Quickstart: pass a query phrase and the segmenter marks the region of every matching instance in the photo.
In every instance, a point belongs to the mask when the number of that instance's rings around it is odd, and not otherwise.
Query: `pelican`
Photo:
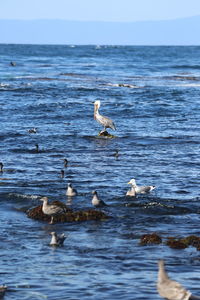
[[[103,116],[99,113],[100,104],[100,100],[98,100],[94,102],[94,119],[101,124],[104,128],[104,129],[101,133],[106,131],[106,128],[111,128],[112,130],[116,130],[116,129],[115,125],[113,121],[107,117]]]
[[[58,234],[56,232],[52,232],[50,233],[52,237],[50,243],[51,246],[62,246],[66,237],[64,233],[60,235],[56,235]]]
[[[50,225],[51,224],[53,224],[53,217],[57,215],[59,215],[63,213],[65,213],[65,211],[64,207],[62,207],[58,205],[52,204],[48,204],[48,199],[47,197],[43,197],[39,200],[43,202],[42,210],[44,214],[52,216],[51,217]]]
[[[68,187],[66,193],[67,196],[72,197],[77,195],[77,190],[73,188],[71,183],[68,183]]]
[[[98,207],[107,206],[107,205],[103,200],[99,199],[97,191],[93,191],[92,194],[93,194],[92,203],[95,207]]]
[[[187,291],[181,284],[169,278],[167,272],[165,271],[164,260],[160,260],[158,263],[159,269],[158,273],[157,290],[160,296],[166,299],[171,300],[183,300],[196,299],[200,299],[200,297],[196,296],[193,296],[191,292]]]
[[[135,179],[131,179],[128,183],[129,184],[131,184],[132,188],[134,188],[136,194],[144,194],[149,192],[153,190],[154,188],[155,190],[155,186],[138,186],[136,183]]]

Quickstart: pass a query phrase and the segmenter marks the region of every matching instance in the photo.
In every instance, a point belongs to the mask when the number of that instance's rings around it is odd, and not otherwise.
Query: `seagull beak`
[[[131,184],[130,180],[127,184]]]

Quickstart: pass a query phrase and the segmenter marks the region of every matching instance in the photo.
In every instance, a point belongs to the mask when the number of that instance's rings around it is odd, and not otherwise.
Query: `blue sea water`
[[[156,290],[157,270],[157,261],[161,258],[165,259],[170,276],[180,282],[195,294],[199,294],[199,251],[192,246],[183,250],[171,249],[165,244],[169,236],[181,237],[193,234],[199,236],[200,211],[199,207],[200,157],[199,146],[200,120],[200,47],[194,46],[187,47],[169,46],[157,47],[139,46],[13,45],[0,44],[0,107],[1,113],[0,142],[0,160],[4,165],[3,171],[0,175],[0,226],[1,230],[0,249],[0,284],[7,284],[8,290],[4,299],[16,299],[85,300],[122,299],[126,300],[139,299],[161,299]],[[24,210],[42,204],[39,200],[41,196],[48,196],[50,200],[68,201],[65,195],[67,185],[70,181],[79,192],[70,205],[75,209],[91,208],[92,191],[96,188],[101,198],[109,205],[103,210],[113,218],[107,220],[56,224],[52,225],[27,218]],[[100,112],[115,121],[117,132],[108,131],[117,137],[110,139],[96,138],[102,127],[93,119],[93,101],[101,100]],[[131,178],[135,178],[139,185],[155,185],[156,189],[147,195],[138,195],[136,199],[124,197],[129,187],[127,183]],[[158,233],[164,239],[161,245],[140,246],[141,235],[154,232]],[[49,246],[51,230],[68,235],[63,248],[53,248]],[[69,159],[68,167],[64,169],[63,158]],[[37,127],[37,134],[29,133],[29,129]],[[113,155],[117,149],[120,156],[116,159]],[[62,169],[65,173],[64,178],[59,175]],[[39,152],[36,151],[36,143],[39,147]],[[13,67],[10,62],[17,63]]]

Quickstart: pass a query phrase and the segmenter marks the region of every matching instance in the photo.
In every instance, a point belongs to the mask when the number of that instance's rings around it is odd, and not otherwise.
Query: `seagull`
[[[77,195],[77,190],[73,188],[71,183],[68,183],[68,187],[66,193],[67,196],[72,197]]]
[[[50,243],[51,246],[62,246],[64,242],[64,241],[66,238],[65,234],[63,232],[61,235],[57,235],[57,234],[56,232],[52,232],[50,233],[52,237]]]
[[[51,224],[53,224],[53,217],[57,215],[59,215],[66,212],[64,208],[65,207],[62,207],[58,205],[52,204],[48,204],[48,199],[47,197],[43,197],[39,200],[43,202],[42,210],[44,214],[52,216],[51,217],[50,225]]]
[[[97,191],[93,191],[92,193],[93,195],[92,202],[93,206],[98,207],[107,206],[107,204],[102,200],[98,198],[98,194]]]
[[[135,197],[136,195],[135,189],[132,185],[131,188],[131,189],[127,191],[126,196],[130,196]]]
[[[99,113],[100,104],[100,100],[98,100],[94,102],[94,119],[101,124],[104,128],[104,130],[100,132],[102,133],[106,131],[106,128],[111,128],[112,130],[116,130],[116,129],[115,125],[113,121],[107,117],[103,116]]]
[[[155,190],[155,186],[137,186],[135,179],[131,179],[128,183],[129,184],[131,184],[132,188],[134,188],[136,194],[144,194],[149,192],[153,190],[154,188]]]
[[[7,289],[7,286],[3,285],[1,285],[0,288],[0,299],[3,297]]]
[[[169,278],[166,271],[165,270],[164,264],[164,260],[159,260],[158,264],[159,266],[158,277],[157,286],[157,290],[160,296],[166,299],[171,300],[185,300],[200,299],[200,297],[196,296],[193,296],[191,292],[187,291],[181,284]]]

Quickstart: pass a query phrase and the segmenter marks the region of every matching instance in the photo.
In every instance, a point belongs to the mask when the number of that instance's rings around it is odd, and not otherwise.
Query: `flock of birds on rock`
[[[158,263],[159,268],[158,271],[157,290],[160,296],[166,299],[171,300],[185,300],[200,299],[200,297],[192,295],[192,293],[188,291],[179,283],[169,278],[165,269],[164,260],[160,260]],[[50,224],[54,224],[54,216],[61,214],[66,212],[66,207],[48,203],[48,197],[43,197],[39,200],[43,202],[42,206],[42,210],[44,214],[51,216]],[[114,123],[110,118],[103,116],[99,113],[100,104],[100,100],[94,101],[94,119],[101,124],[104,128],[101,133],[105,132],[107,128],[114,130],[116,130],[116,127]],[[136,197],[138,193],[139,194],[143,194],[148,193],[155,189],[155,186],[138,186],[135,179],[132,179],[127,183],[131,185],[131,189],[127,191],[126,196]],[[65,234],[63,232],[60,236],[55,232],[51,232],[51,237],[50,246],[62,246],[66,238]],[[107,205],[104,201],[100,199],[96,190],[91,193],[93,194],[92,201],[93,206],[99,208]],[[73,188],[71,183],[69,183],[65,194],[69,197],[73,197],[77,195],[77,190]],[[3,285],[4,286],[0,286],[0,299],[4,296],[7,287]],[[37,128],[29,129],[29,133],[37,133]],[[0,161],[0,171],[2,174],[4,165]],[[68,163],[68,159],[64,159],[64,166],[67,167]],[[118,157],[119,155],[118,151],[116,151],[115,156]],[[39,150],[37,143],[36,145],[36,150]]]

